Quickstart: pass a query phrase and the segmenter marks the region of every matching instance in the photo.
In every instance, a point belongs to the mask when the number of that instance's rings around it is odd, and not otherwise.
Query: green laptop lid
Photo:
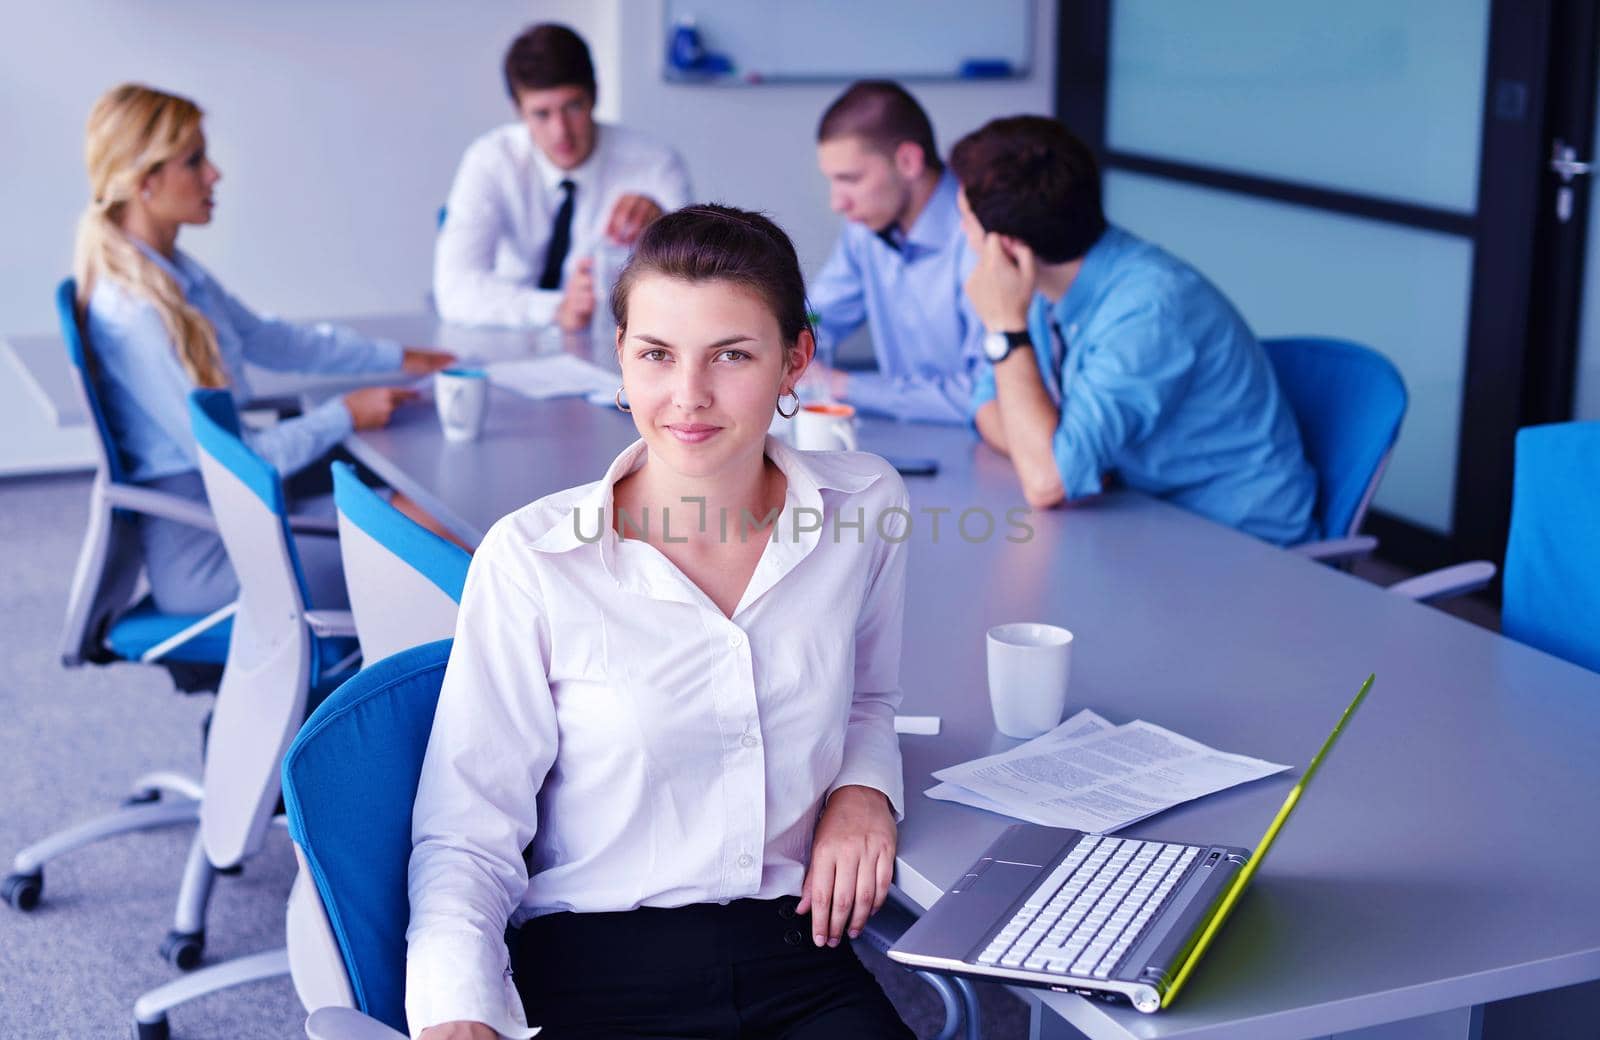
[[[1291,790],[1246,864],[1219,898],[1218,907],[1178,969],[1169,988],[1162,994],[1161,1007],[1169,1006],[1213,940],[1262,862],[1330,750],[1366,696],[1374,681],[1376,675],[1369,675],[1299,780]]]

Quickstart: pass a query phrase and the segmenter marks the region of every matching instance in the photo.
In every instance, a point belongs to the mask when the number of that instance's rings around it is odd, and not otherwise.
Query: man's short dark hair
[[[1038,258],[1048,263],[1063,263],[1078,259],[1099,239],[1107,225],[1102,205],[1100,172],[1095,158],[1087,146],[1058,121],[1040,116],[1018,116],[994,120],[961,139],[951,153],[951,166],[964,191],[969,206],[985,231],[1011,236],[1025,242]]]
[[[884,80],[863,80],[852,84],[823,114],[816,134],[819,143],[849,136],[859,137],[875,150],[891,157],[900,143],[909,141],[921,147],[927,169],[938,172],[943,168],[935,143],[933,130],[927,114],[913,97],[896,82]]]
[[[577,86],[586,90],[592,102],[597,96],[595,73],[589,50],[581,37],[567,26],[551,23],[541,23],[528,28],[512,42],[504,58],[504,76],[507,90],[513,102],[517,103],[519,92],[567,86]]]

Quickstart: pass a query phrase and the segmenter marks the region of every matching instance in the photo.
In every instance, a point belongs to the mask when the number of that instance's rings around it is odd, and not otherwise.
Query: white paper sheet
[[[599,392],[612,393],[620,382],[620,376],[600,366],[568,354],[558,354],[553,356],[497,362],[484,366],[494,384],[534,400],[566,396],[586,395]]]
[[[1007,752],[940,770],[933,775],[944,782],[925,792],[931,797],[958,802],[1042,824],[1105,834],[1195,798],[1280,772],[1288,766],[1219,751],[1140,719],[1114,728],[1093,713],[1080,712],[1054,731]]]

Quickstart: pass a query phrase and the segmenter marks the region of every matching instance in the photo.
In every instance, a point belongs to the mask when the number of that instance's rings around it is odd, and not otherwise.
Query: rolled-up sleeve
[[[817,356],[824,364],[832,364],[839,344],[866,321],[865,291],[858,263],[850,248],[849,231],[845,228],[828,259],[808,287],[808,306],[817,316]]]
[[[1065,403],[1053,442],[1053,452],[1068,499],[1099,493],[1103,474],[1117,468],[1117,460],[1123,448],[1148,436],[1164,410],[1181,397],[1188,384],[1196,358],[1195,348],[1178,321],[1168,318],[1158,298],[1141,300],[1114,312],[1096,316],[1094,324],[1083,335],[1064,368]]]
[[[422,771],[413,816],[413,849],[409,866],[410,922],[408,932],[406,1010],[413,1036],[430,1025],[459,1020],[483,1022],[508,1037],[530,1037],[510,976],[503,930],[529,884],[523,849],[531,842],[537,825],[536,797],[555,759],[558,741],[555,710],[548,682],[549,634],[539,593],[512,579],[494,559],[510,541],[491,534],[470,565],[454,642]]]
[[[905,599],[906,543],[910,534],[909,498],[898,475],[888,474],[898,491],[879,507],[889,519],[873,518],[871,524],[880,532],[879,549],[858,620],[855,641],[854,690],[844,742],[841,767],[827,795],[847,785],[861,785],[885,794],[897,820],[904,818],[904,786],[901,756],[894,728],[894,716],[901,699],[900,666]]]

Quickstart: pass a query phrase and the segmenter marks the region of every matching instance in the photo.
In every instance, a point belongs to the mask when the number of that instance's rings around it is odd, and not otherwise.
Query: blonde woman
[[[130,479],[196,499],[205,499],[185,402],[191,388],[227,387],[241,404],[250,398],[245,361],[272,369],[333,373],[392,371],[418,377],[450,364],[452,355],[366,338],[344,329],[300,326],[259,317],[231,295],[200,265],[176,248],[180,228],[211,223],[220,173],[207,157],[201,110],[186,98],[126,83],[101,96],[89,116],[85,157],[93,196],[80,222],[73,270],[108,423]],[[145,564],[157,607],[175,613],[206,613],[235,599],[238,586],[220,539],[175,522],[146,517],[140,530]],[[413,392],[396,387],[366,387],[263,430],[248,431],[245,439],[287,479],[309,470],[354,429],[380,428]],[[322,606],[345,599],[335,541],[307,538],[302,545],[312,600]],[[301,511],[328,509],[326,500],[295,504]]]

